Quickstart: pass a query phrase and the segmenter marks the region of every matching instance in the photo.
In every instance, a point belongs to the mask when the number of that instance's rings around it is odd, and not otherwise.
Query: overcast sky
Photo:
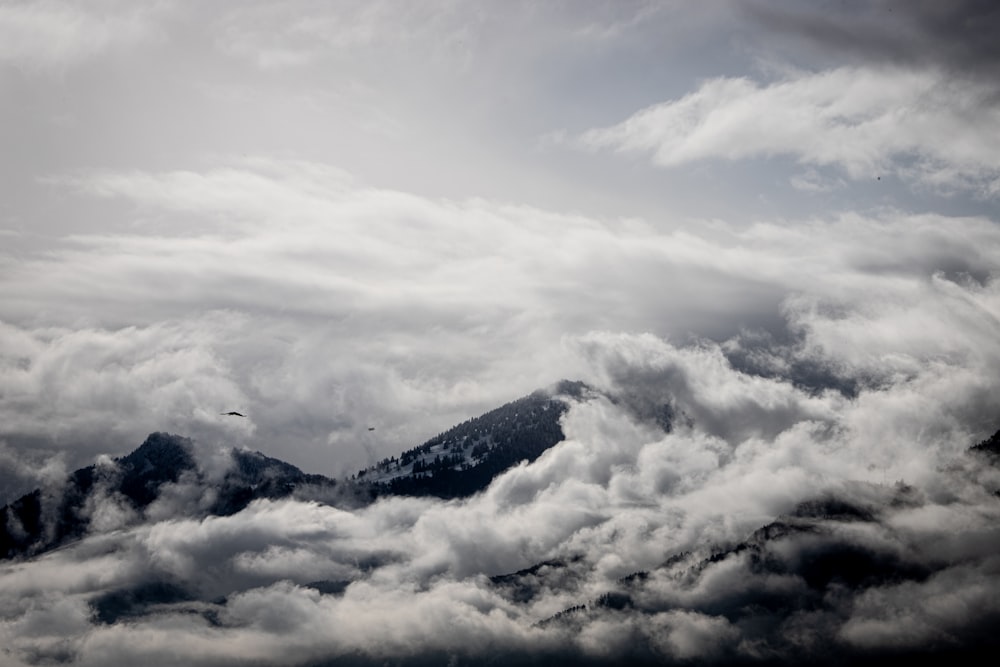
[[[967,454],[967,447],[1000,429],[1000,13],[990,0],[758,1],[266,1],[0,0],[0,503],[41,484],[54,504],[65,472],[97,461],[95,485],[81,512],[93,534],[62,549],[0,567],[0,662],[155,665],[310,664],[340,658],[380,664],[414,656],[471,663],[518,653],[620,661],[639,650],[663,660],[799,658],[994,645],[1000,609],[1000,469]],[[295,499],[256,502],[232,517],[204,517],[225,449],[246,446],[320,474],[341,475],[414,446],[448,427],[563,378],[584,380],[599,391],[569,407],[561,422],[566,439],[531,464],[514,465],[483,492],[461,501],[388,497],[352,510]],[[114,456],[130,452],[155,430],[192,437],[206,484],[192,476],[167,485],[142,516],[113,492]],[[167,581],[191,597],[125,623],[100,624],[94,602]],[[810,584],[802,565],[846,554],[882,568],[883,580]],[[520,601],[488,579],[558,558],[568,567],[537,569],[536,596]],[[637,570],[635,609],[611,611],[592,603]],[[821,510],[789,519],[801,502],[838,498],[861,509],[846,518]],[[669,434],[648,417],[667,403],[677,417]],[[537,625],[566,608],[591,605],[564,624]],[[307,585],[318,580],[352,582],[337,595]],[[781,516],[791,528],[756,532]]]
[[[247,445],[316,473],[342,474],[417,444],[453,424],[565,377],[614,384],[632,376],[607,365],[631,339],[684,349],[718,349],[774,374],[805,358],[840,382],[940,381],[955,443],[996,430],[1000,327],[1000,54],[997,13],[990,2],[338,2],[4,1],[0,3],[0,477],[3,499],[105,453],[124,454],[157,429],[194,437],[206,449]],[[218,416],[229,409],[244,412],[246,421]]]

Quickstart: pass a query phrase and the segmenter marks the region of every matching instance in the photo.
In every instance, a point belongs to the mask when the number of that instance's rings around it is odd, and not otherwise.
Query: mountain
[[[130,508],[140,512],[154,501],[165,483],[178,481],[182,473],[196,469],[191,443],[188,439],[163,433],[152,433],[141,446],[126,456],[115,459],[113,465],[93,465],[75,470],[60,489],[47,491],[37,489],[0,509],[0,558],[43,551],[80,536],[86,532],[91,519],[88,501],[100,494],[110,494],[127,503]]]
[[[383,495],[426,495],[444,498],[466,497],[486,488],[496,476],[522,460],[532,461],[564,438],[558,422],[568,407],[567,400],[580,399],[590,390],[584,383],[564,381],[547,390],[540,390],[469,420],[415,447],[358,473],[352,480],[337,481],[318,474],[308,474],[291,464],[255,451],[231,450],[232,463],[221,480],[209,482],[197,465],[189,438],[154,432],[134,452],[105,464],[88,466],[72,473],[61,488],[50,490],[37,489],[0,509],[0,559],[41,553],[84,535],[92,526],[92,507],[99,498],[110,498],[141,521],[147,508],[158,498],[165,484],[178,482],[183,478],[199,487],[200,504],[188,510],[195,515],[229,516],[238,513],[254,500],[296,497],[350,507],[366,504]]]
[[[971,451],[977,454],[984,455],[994,460],[1000,459],[1000,430],[989,438],[972,447]]]
[[[387,495],[432,496],[445,499],[467,497],[485,489],[496,476],[522,461],[532,462],[546,450],[565,439],[559,421],[568,408],[568,400],[581,400],[591,389],[581,382],[564,380],[547,390],[540,390],[462,423],[438,435],[419,446],[381,461],[373,467],[359,471],[354,478],[358,483],[368,487],[374,496]]]
[[[210,484],[197,466],[191,441],[184,437],[163,433],[153,433],[133,452],[109,463],[91,465],[73,472],[60,488],[47,490],[37,489],[0,509],[0,559],[40,553],[82,536],[92,527],[94,506],[100,500],[109,499],[141,520],[145,511],[159,497],[165,484],[180,482],[185,475],[191,483],[198,485],[206,502],[191,511],[207,515],[233,515],[258,498],[285,498],[302,487],[330,491],[337,487],[337,482],[321,475],[307,474],[291,464],[254,452],[234,449],[230,453],[233,463],[220,482]]]
[[[285,498],[305,489],[311,490],[311,495],[323,495],[322,490],[328,495],[341,486],[337,481],[318,474],[308,474],[291,464],[258,452],[233,449],[232,453],[233,465],[223,479],[210,510],[213,515],[228,516],[239,512],[254,500],[263,498],[272,499]]]

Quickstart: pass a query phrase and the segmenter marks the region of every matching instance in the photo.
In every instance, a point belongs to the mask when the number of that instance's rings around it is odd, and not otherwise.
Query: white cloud
[[[138,7],[129,3],[103,2],[85,4],[50,0],[4,3],[0,8],[0,61],[24,67],[63,70],[112,49],[135,46],[158,37],[151,18],[163,7],[154,4]]]
[[[826,177],[814,168],[809,168],[803,172],[792,176],[789,181],[793,188],[806,192],[813,193],[820,193],[829,192],[847,185],[842,179]]]
[[[775,83],[760,84],[747,78],[718,78],[705,81],[699,89],[680,98],[647,107],[617,125],[585,131],[577,140],[587,148],[650,155],[655,166],[672,167],[713,158],[736,160],[758,157],[790,156],[802,164],[821,167],[838,166],[854,180],[873,180],[888,172],[935,189],[973,191],[982,196],[994,196],[1000,176],[995,159],[1000,147],[990,129],[1000,122],[996,105],[988,103],[993,91],[975,80],[956,79],[943,71],[864,67],[844,67],[820,72],[797,72]]]

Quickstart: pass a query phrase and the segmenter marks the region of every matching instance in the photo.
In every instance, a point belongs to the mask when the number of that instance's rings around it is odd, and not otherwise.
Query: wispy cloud
[[[968,190],[985,197],[994,197],[1000,177],[994,160],[1000,149],[989,130],[1000,122],[996,106],[988,103],[994,92],[976,81],[952,77],[943,70],[864,67],[846,67],[819,72],[799,72],[773,83],[759,83],[748,78],[719,78],[704,82],[694,93],[645,108],[617,125],[589,130],[578,137],[579,144],[589,149],[648,155],[655,166],[673,167],[713,158],[735,160],[763,157],[788,157],[806,165],[839,167],[853,180],[874,180],[890,172],[917,184],[944,190]]]
[[[127,3],[109,2],[90,3],[86,5],[55,0],[44,0],[39,2],[21,3],[4,3],[0,8],[0,63],[27,68],[59,71],[74,67],[87,60],[106,52],[122,48],[139,46],[143,43],[161,37],[153,19],[162,8],[155,4],[139,7]]]

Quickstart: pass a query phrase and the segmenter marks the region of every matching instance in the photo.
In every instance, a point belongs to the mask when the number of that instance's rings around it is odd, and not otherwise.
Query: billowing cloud
[[[461,502],[390,498],[351,511],[298,501],[258,502],[235,516],[198,519],[161,515],[158,522],[98,536],[33,561],[9,565],[0,580],[5,594],[26,602],[8,615],[2,630],[17,661],[62,654],[80,664],[187,661],[211,665],[252,657],[271,665],[350,656],[361,661],[435,656],[472,663],[486,654],[588,657],[611,660],[807,658],[815,651],[856,652],[935,649],[976,643],[997,610],[980,604],[993,590],[990,560],[997,544],[995,490],[1000,474],[964,456],[976,401],[995,420],[997,344],[976,337],[942,340],[934,351],[922,332],[902,326],[897,337],[909,350],[908,372],[883,375],[851,396],[798,388],[786,378],[742,373],[727,362],[726,347],[708,343],[678,347],[652,335],[588,334],[571,343],[590,381],[616,400],[594,395],[571,407],[563,422],[567,439],[531,464],[514,467],[482,494]],[[848,318],[840,311],[804,311],[810,322],[801,345],[784,354],[813,354],[812,333],[851,322],[856,335],[880,336],[870,313]],[[826,361],[877,369],[878,361],[848,348],[828,347]],[[486,578],[552,562],[506,587]],[[657,407],[669,406],[673,430],[666,434]],[[30,630],[60,618],[58,636]],[[940,316],[957,325],[967,314],[944,307]],[[114,517],[114,498],[97,498],[103,515]],[[758,532],[776,516],[793,516]],[[95,604],[110,621],[95,621]]]
[[[816,651],[851,656],[974,645],[999,612],[992,604],[998,509],[993,492],[1000,475],[963,453],[969,437],[963,421],[948,418],[965,409],[961,385],[994,382],[983,368],[916,360],[913,375],[865,388],[853,399],[834,391],[816,394],[782,379],[747,375],[729,366],[719,346],[676,347],[654,336],[593,334],[575,344],[601,391],[573,404],[563,421],[566,440],[529,465],[515,466],[479,495],[459,502],[392,497],[353,511],[292,500],[256,502],[237,515],[197,519],[179,516],[98,535],[31,561],[8,564],[0,574],[0,591],[17,602],[0,624],[12,665],[58,656],[77,664],[183,661],[210,666],[252,658],[266,664],[307,664],[326,659],[476,662],[486,655],[652,660],[808,659]],[[647,407],[667,403],[675,416],[669,434]],[[107,513],[117,505],[107,497],[94,500]],[[523,570],[500,581],[488,578]]]
[[[78,452],[69,465],[84,465],[99,451],[125,452],[155,429],[183,433],[215,446],[245,445],[281,455],[314,472],[343,473],[404,449],[454,423],[561,378],[587,374],[571,342],[594,331],[642,331],[681,342],[693,339],[732,340],[725,354],[762,374],[793,371],[816,386],[839,386],[909,374],[928,358],[974,359],[994,368],[988,354],[998,314],[995,271],[1000,235],[989,220],[884,212],[876,218],[852,214],[796,224],[760,223],[745,228],[709,222],[697,228],[575,216],[481,200],[438,200],[357,185],[339,169],[312,163],[251,159],[200,172],[100,172],[61,180],[74,190],[139,206],[146,234],[76,234],[43,255],[26,255],[8,264],[3,280],[4,392],[9,443],[60,439]],[[248,414],[246,422],[218,416],[232,408]],[[776,339],[797,340],[775,352]]]

